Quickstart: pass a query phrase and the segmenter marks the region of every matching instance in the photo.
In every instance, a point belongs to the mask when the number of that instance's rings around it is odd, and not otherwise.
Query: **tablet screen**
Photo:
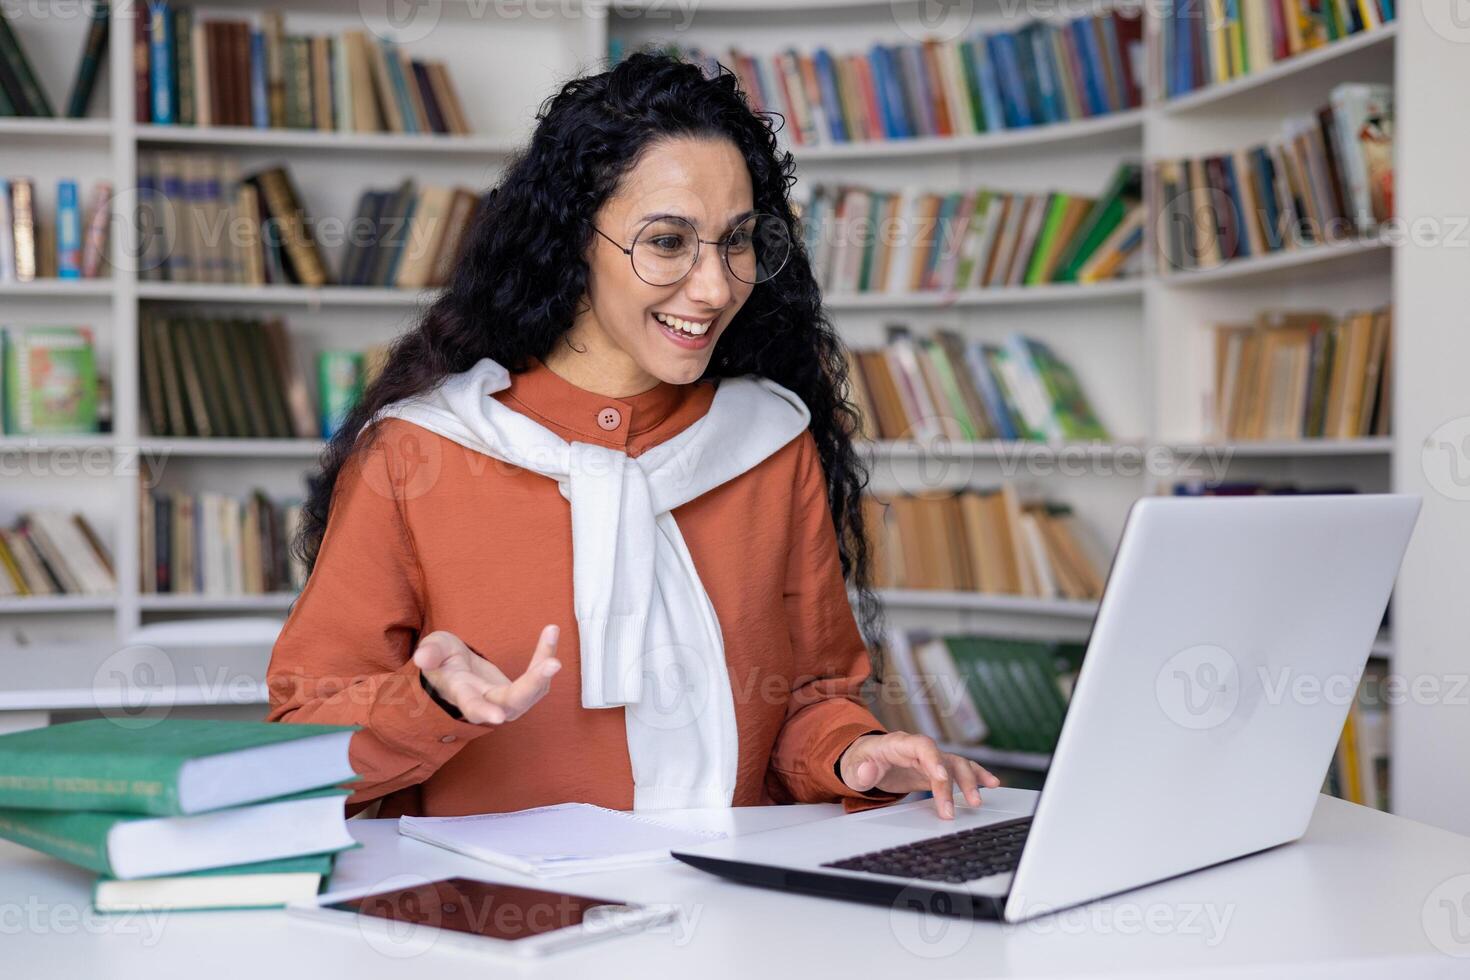
[[[620,903],[511,885],[460,878],[450,878],[404,889],[374,894],[328,906],[334,909],[406,923],[435,927],[502,940],[518,940],[580,925],[593,909],[623,911],[628,907]]]

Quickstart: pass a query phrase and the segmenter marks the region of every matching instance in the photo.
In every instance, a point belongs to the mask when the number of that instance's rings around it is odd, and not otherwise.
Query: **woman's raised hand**
[[[560,627],[553,624],[543,628],[529,665],[519,678],[512,681],[494,664],[478,655],[452,633],[442,630],[432,632],[421,639],[413,654],[413,660],[437,695],[456,706],[467,722],[496,725],[519,718],[548,691],[551,678],[562,666],[555,656]]]

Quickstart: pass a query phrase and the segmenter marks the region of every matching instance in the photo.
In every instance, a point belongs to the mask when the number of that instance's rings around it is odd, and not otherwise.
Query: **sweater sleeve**
[[[393,455],[393,428],[388,429],[371,445],[352,456],[339,475],[317,561],[274,646],[267,674],[271,721],[361,725],[350,741],[350,761],[359,778],[346,804],[351,808],[425,780],[471,740],[487,735],[493,728],[454,719],[434,700],[410,658],[422,629],[423,609],[420,572],[387,457]]]
[[[767,789],[777,802],[842,802],[847,813],[893,803],[908,794],[877,791],[861,793],[843,784],[835,767],[843,751],[860,735],[884,729],[864,703],[859,692],[870,671],[869,657],[851,607],[842,573],[835,527],[828,503],[826,483],[814,437],[807,430],[799,438],[791,544],[787,562],[784,602],[794,659],[795,675],[785,720],[773,748]]]

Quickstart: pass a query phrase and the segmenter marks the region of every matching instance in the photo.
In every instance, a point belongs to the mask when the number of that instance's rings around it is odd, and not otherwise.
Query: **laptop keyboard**
[[[962,830],[824,864],[820,866],[908,878],[960,883],[1015,870],[1031,823],[1031,817],[1027,817]]]

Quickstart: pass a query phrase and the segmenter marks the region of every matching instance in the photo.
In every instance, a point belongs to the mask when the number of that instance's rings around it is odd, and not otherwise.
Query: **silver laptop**
[[[1130,511],[1042,792],[991,790],[974,809],[957,794],[954,821],[941,820],[928,798],[810,824],[724,840],[673,852],[676,859],[740,882],[848,899],[1014,921],[1087,902],[1295,841],[1308,825],[1419,511],[1420,499],[1409,495],[1144,498]]]

